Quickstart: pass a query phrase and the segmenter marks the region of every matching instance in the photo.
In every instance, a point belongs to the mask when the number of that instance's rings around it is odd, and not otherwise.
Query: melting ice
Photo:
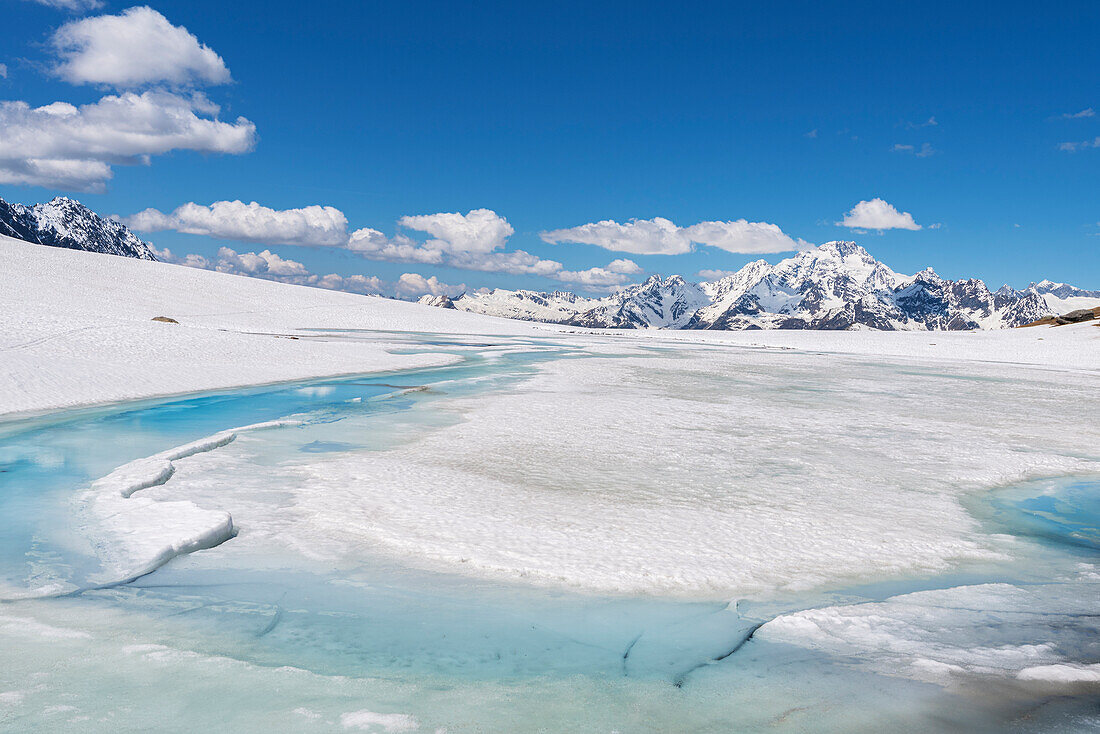
[[[1094,501],[1100,458],[1095,451],[1100,398],[1074,375],[1024,368],[909,363],[783,351],[694,347],[668,351],[578,340],[565,346],[528,341],[478,349],[464,365],[382,378],[332,381],[119,408],[9,432],[4,439],[3,509],[18,520],[0,545],[7,600],[0,608],[0,721],[6,728],[152,726],[167,712],[189,728],[230,723],[247,730],[447,731],[869,730],[889,720],[895,730],[1080,727],[1089,720],[1082,703],[1097,691],[1097,590]],[[1082,477],[1073,486],[1044,477]]]

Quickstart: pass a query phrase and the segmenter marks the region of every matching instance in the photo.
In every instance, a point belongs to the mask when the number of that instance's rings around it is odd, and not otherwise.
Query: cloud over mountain
[[[335,207],[315,205],[278,211],[255,202],[246,203],[236,200],[215,202],[208,206],[188,202],[167,214],[151,208],[123,220],[133,229],[146,232],[170,230],[247,243],[296,245],[301,246],[345,246],[348,241],[346,216]]]
[[[892,205],[880,198],[873,199],[861,201],[852,208],[837,225],[853,229],[872,230],[884,230],[893,229],[918,230],[922,229],[921,225],[917,224],[909,212],[900,212]]]
[[[704,221],[688,227],[680,227],[668,219],[656,217],[648,220],[637,219],[622,223],[611,220],[604,220],[574,227],[543,232],[540,237],[549,244],[571,243],[595,245],[609,250],[640,255],[676,255],[691,252],[697,243],[736,253],[772,253],[805,249],[809,244],[789,237],[776,225],[764,222],[750,222],[744,219],[729,221]]]

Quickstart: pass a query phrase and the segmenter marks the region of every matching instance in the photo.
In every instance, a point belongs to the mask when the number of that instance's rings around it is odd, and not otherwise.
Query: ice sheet
[[[850,358],[762,351],[732,353],[685,349],[673,356],[564,359],[541,366],[538,375],[513,390],[433,400],[431,409],[445,418],[406,445],[378,451],[303,452],[257,473],[243,446],[210,455],[177,482],[180,491],[211,497],[230,476],[241,497],[263,497],[264,486],[286,488],[277,513],[254,501],[233,515],[249,529],[237,543],[247,546],[252,533],[319,560],[354,565],[365,554],[377,553],[448,572],[603,592],[686,595],[725,599],[931,573],[1012,558],[1016,541],[1002,534],[983,532],[962,502],[995,486],[1037,477],[1098,471],[1100,464],[1079,448],[1100,437],[1089,418],[1100,406],[1089,387],[1062,373],[1007,372],[974,366],[950,370],[922,364],[887,365]]]

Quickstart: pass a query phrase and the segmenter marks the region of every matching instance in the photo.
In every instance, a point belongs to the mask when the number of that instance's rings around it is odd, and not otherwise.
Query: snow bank
[[[204,509],[187,500],[164,501],[134,494],[143,490],[163,485],[173,477],[176,469],[174,462],[228,445],[241,433],[302,424],[298,419],[283,419],[248,425],[225,431],[125,464],[92,484],[77,500],[85,520],[85,530],[104,568],[98,579],[106,583],[137,577],[153,571],[177,556],[214,547],[235,536],[236,531],[231,515],[225,511]]]
[[[318,456],[281,468],[280,482],[295,489],[297,513],[270,518],[279,527],[269,531],[308,555],[352,559],[367,548],[448,571],[604,592],[673,594],[725,598],[942,572],[963,564],[1003,559],[1013,549],[1010,540],[983,532],[962,501],[998,485],[1049,476],[1100,471],[1100,463],[1079,449],[1100,441],[1097,392],[1076,374],[973,364],[949,366],[770,350],[718,350],[681,345],[675,353],[562,360],[549,363],[514,390],[432,402],[432,409],[450,416],[453,423],[393,450]]]
[[[403,342],[398,335],[372,343],[333,339],[300,331],[315,328],[347,328],[395,331],[529,335],[539,333],[534,325],[378,298],[297,286],[155,262],[34,245],[0,235],[0,414],[36,412],[116,401],[325,376],[402,369],[449,363],[458,358],[443,354],[394,355],[389,350]],[[153,323],[155,316],[170,316],[180,324]]]
[[[1030,667],[1020,670],[1016,677],[1023,681],[1033,681],[1060,684],[1072,684],[1083,683],[1100,684],[1100,664],[1064,664],[1056,664]]]
[[[417,718],[403,714],[386,714],[378,713],[366,710],[343,713],[340,717],[340,724],[346,729],[354,729],[367,731],[384,732],[392,734],[419,730],[420,726]]]
[[[1100,665],[1075,663],[1070,659],[1094,656],[1096,647],[1093,623],[1100,585],[1094,572],[1086,571],[1071,579],[1057,579],[1055,583],[1020,586],[1005,584],[983,584],[920,592],[891,597],[881,602],[820,608],[781,616],[760,627],[755,639],[794,644],[853,659],[853,664],[881,673],[945,685],[963,684],[981,676],[1052,688],[1072,688],[1079,685],[1100,683]]]

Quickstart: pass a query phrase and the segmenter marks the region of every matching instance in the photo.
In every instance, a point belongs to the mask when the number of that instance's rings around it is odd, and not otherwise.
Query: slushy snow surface
[[[1051,477],[1100,477],[1099,329],[1089,324],[984,334],[812,333],[609,333],[547,327],[151,263],[0,241],[5,266],[0,319],[0,415],[353,373],[365,380],[284,386],[270,405],[300,393],[311,407],[232,422],[130,455],[72,487],[78,534],[91,545],[104,585],[158,569],[148,585],[94,590],[68,599],[23,599],[0,608],[0,722],[114,731],[120,718],[153,726],[152,713],[114,705],[104,689],[162,701],[195,726],[231,722],[294,730],[545,730],[544,721],[515,726],[513,710],[543,711],[557,730],[660,730],[742,723],[746,729],[875,729],[883,710],[922,705],[922,695],[978,678],[1043,695],[1095,691],[1097,673],[1089,626],[1096,617],[1097,561],[997,525],[976,510],[1002,488]],[[327,590],[261,600],[220,599],[213,590],[263,572],[288,585],[307,575]],[[586,610],[559,620],[558,599],[637,614],[644,622],[635,633]],[[558,648],[609,665],[614,677],[554,674]],[[349,608],[310,608],[338,591],[387,613],[360,618]],[[66,463],[24,445],[10,463],[47,473]],[[65,564],[39,550],[41,528],[33,525],[27,557],[63,576]],[[522,682],[492,678],[501,660],[514,660]],[[448,614],[461,622],[424,643],[425,630]],[[344,639],[316,631],[346,618],[356,624]],[[168,408],[199,413],[218,403],[195,400]],[[345,638],[383,647],[344,655]],[[860,596],[846,590],[875,584],[900,590]],[[221,624],[197,634],[189,621],[205,615]],[[495,635],[511,624],[524,633],[497,646]],[[80,413],[61,440],[80,443]],[[158,592],[153,581],[166,576],[185,583]],[[1018,568],[1027,584],[992,578]],[[308,659],[309,671],[284,660],[291,651]],[[836,696],[873,705],[829,707]],[[417,623],[399,627],[404,603]],[[652,612],[658,602],[691,612]],[[157,314],[177,318],[179,325],[150,322]],[[251,706],[257,691],[280,691]]]
[[[301,523],[290,522],[278,533],[308,553],[339,557],[365,545],[452,571],[616,593],[659,593],[724,598],[947,570],[957,564],[996,560],[1011,551],[1001,538],[982,532],[961,501],[991,487],[1045,476],[1100,472],[1100,462],[1078,448],[1100,439],[1100,429],[1089,421],[1100,409],[1095,390],[1075,376],[970,366],[965,370],[877,363],[851,358],[763,351],[684,351],[566,359],[549,363],[515,389],[437,403],[456,422],[392,450],[326,457],[282,465],[282,481],[294,490]]]

